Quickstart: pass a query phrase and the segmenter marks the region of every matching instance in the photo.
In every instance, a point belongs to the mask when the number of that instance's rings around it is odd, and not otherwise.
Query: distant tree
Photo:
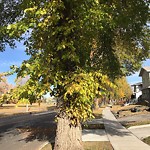
[[[2,77],[0,83],[0,94],[4,94],[8,92],[9,90],[13,88],[13,86],[6,81],[8,80],[4,77]]]
[[[0,79],[1,77],[0,84],[0,103],[1,103],[5,101],[5,102],[10,100],[8,98],[7,95],[9,92],[13,87],[12,85],[7,82],[7,78],[3,76],[5,75],[1,74],[1,75]]]
[[[21,86],[25,85],[28,80],[29,80],[29,76],[24,76],[26,77],[21,78],[23,77],[19,77],[15,80],[16,86]]]
[[[132,94],[132,90],[131,87],[127,82],[126,78],[124,77],[116,79],[114,83],[116,86],[112,91],[111,93],[111,97],[114,99],[119,100],[125,98],[126,99],[130,99]]]
[[[42,92],[41,94],[38,94],[38,90],[37,89],[34,91],[30,90],[34,87],[29,85],[31,84],[28,84],[28,79],[30,78],[26,77],[24,78],[20,78],[16,80],[16,85],[9,93],[9,95],[10,99],[16,103],[25,103],[23,104],[27,103],[26,104],[30,103],[31,104],[39,100],[43,96]],[[37,88],[39,88],[38,85]]]

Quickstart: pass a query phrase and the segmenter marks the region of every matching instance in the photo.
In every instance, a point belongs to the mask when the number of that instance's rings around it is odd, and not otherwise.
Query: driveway
[[[137,122],[141,121],[145,121],[150,120],[150,114],[141,114],[137,115],[128,116],[124,117],[118,118],[116,119],[121,123],[135,122],[139,121]]]

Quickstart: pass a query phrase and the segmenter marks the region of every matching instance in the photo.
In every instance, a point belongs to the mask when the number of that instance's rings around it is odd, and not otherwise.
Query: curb
[[[47,141],[43,144],[42,144],[38,150],[40,150],[50,142]]]
[[[127,129],[135,129],[147,127],[150,127],[150,124],[146,124],[144,125],[132,126]]]

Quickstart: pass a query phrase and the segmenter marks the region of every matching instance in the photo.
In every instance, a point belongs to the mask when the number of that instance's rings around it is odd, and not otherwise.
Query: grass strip
[[[98,142],[83,142],[83,144],[84,150],[113,150],[113,148],[110,142],[106,141],[102,141]],[[52,150],[54,146],[54,143],[50,143],[46,145],[40,150]]]
[[[146,120],[148,121],[143,121],[133,122],[129,123],[131,122],[123,124],[123,127],[124,125],[127,129],[128,128],[132,126],[138,126],[143,125],[150,124],[150,120]]]
[[[143,139],[142,141],[147,144],[150,145],[150,136],[148,137]]]

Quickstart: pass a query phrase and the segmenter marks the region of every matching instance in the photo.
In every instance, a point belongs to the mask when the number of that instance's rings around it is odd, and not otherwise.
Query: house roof
[[[142,67],[140,71],[139,76],[142,76],[143,72],[143,71],[150,72],[150,66],[145,66],[147,67]]]

